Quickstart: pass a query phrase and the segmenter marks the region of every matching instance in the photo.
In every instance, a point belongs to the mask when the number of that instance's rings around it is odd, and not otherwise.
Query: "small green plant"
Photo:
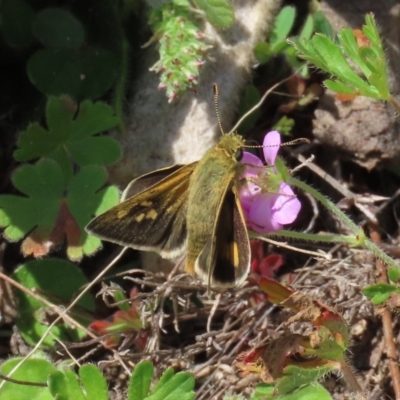
[[[119,196],[116,188],[112,186],[102,189],[107,178],[103,166],[117,161],[121,153],[119,145],[114,139],[98,135],[103,131],[115,126],[117,122],[110,108],[104,104],[85,101],[79,107],[67,97],[49,99],[46,111],[47,129],[36,123],[30,125],[20,136],[14,156],[17,161],[24,162],[39,159],[34,165],[22,165],[13,173],[12,180],[14,186],[24,195],[0,195],[0,227],[5,228],[5,236],[12,241],[18,241],[25,237],[22,246],[24,255],[43,256],[67,239],[67,253],[70,259],[78,260],[85,254],[91,254],[99,248],[101,243],[99,239],[89,236],[83,229],[93,216],[116,204]],[[76,166],[82,167],[76,172]]]
[[[330,74],[331,78],[324,81],[325,86],[338,94],[339,99],[348,100],[360,95],[390,102],[396,110],[400,111],[400,105],[390,92],[387,70],[387,65],[382,43],[376,23],[372,14],[367,14],[365,18],[365,25],[360,29],[353,30],[345,28],[340,31],[336,42],[323,34],[317,34],[309,40],[299,39],[291,39],[290,43],[298,50],[298,55],[321,70]],[[400,269],[397,264],[374,244],[366,239],[364,232],[360,231],[345,215],[339,217],[342,221],[347,220],[346,225],[351,226],[356,240],[353,245],[361,245],[373,251],[375,255],[386,263],[388,267],[387,273],[391,283],[387,284],[381,283],[365,288],[363,292],[366,296],[371,298],[375,305],[381,304],[388,300],[391,296],[399,293],[398,283],[400,276]],[[318,200],[327,201],[317,194]],[[308,187],[306,190],[310,193],[314,190]],[[355,67],[350,66],[349,59]]]
[[[97,366],[87,364],[80,367],[77,374],[64,365],[57,369],[47,360],[35,357],[25,361],[16,372],[12,373],[12,378],[21,382],[12,382],[6,381],[0,391],[0,399],[8,399],[29,400],[35,398],[47,400],[105,400],[109,398],[108,394],[107,383]],[[156,383],[152,386],[154,367],[149,361],[142,361],[136,366],[130,380],[126,400],[192,400],[196,396],[193,390],[195,382],[193,376],[186,372],[175,373],[172,368],[167,369]],[[0,365],[0,373],[4,376],[10,373],[15,366],[20,362],[22,358],[15,358]],[[38,382],[39,386],[33,386],[29,384]]]
[[[150,69],[160,74],[160,89],[166,90],[166,94],[170,101],[190,89],[194,89],[197,85],[200,68],[204,62],[205,55],[210,46],[204,43],[204,36],[202,32],[200,15],[194,12],[189,0],[173,0],[151,11],[149,21],[154,33],[148,44],[158,41],[160,59]],[[207,20],[218,28],[227,28],[233,23],[234,19],[233,9],[226,0],[211,1],[207,0],[196,0],[195,4],[203,11]]]
[[[295,8],[291,6],[284,6],[275,19],[273,30],[267,42],[261,42],[257,44],[254,49],[254,53],[258,61],[262,64],[269,62],[272,58],[280,55],[284,57],[288,63],[293,69],[298,70],[301,76],[305,77],[309,76],[308,67],[304,62],[299,61],[296,50],[288,44],[287,39],[289,35],[292,31],[294,26],[296,14]],[[321,12],[317,11],[308,15],[298,35],[298,40],[308,41],[314,32],[320,32],[333,37],[333,32],[329,23]]]

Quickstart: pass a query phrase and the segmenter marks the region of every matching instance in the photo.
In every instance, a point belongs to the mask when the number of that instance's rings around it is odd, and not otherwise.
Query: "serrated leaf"
[[[29,126],[26,131],[22,132],[17,143],[18,149],[14,152],[14,156],[17,161],[28,161],[41,157],[49,157],[59,161],[61,157],[68,159],[72,158],[78,165],[82,166],[92,164],[102,165],[115,163],[121,157],[121,150],[118,142],[111,138],[96,136],[100,133],[117,125],[118,121],[113,114],[113,110],[104,103],[85,101],[79,107],[68,97],[55,98],[51,96],[46,107],[47,130],[36,123]],[[64,160],[60,165],[66,164]]]
[[[48,258],[50,259],[32,261],[24,264],[16,269],[13,275],[14,279],[27,288],[32,289],[39,290],[41,296],[47,297],[52,303],[58,304],[63,307],[67,305],[81,288],[87,283],[87,279],[79,268],[71,262],[63,260]],[[19,331],[25,340],[31,345],[35,345],[48,328],[48,323],[45,318],[45,306],[38,300],[23,292],[19,291],[15,293],[18,299],[18,309],[20,316],[17,322]],[[44,346],[53,346],[56,339],[64,341],[71,341],[83,339],[86,333],[74,327],[68,326],[62,320],[51,329],[51,334],[46,337],[43,343]],[[86,293],[79,301],[74,317],[86,327],[89,323],[89,317],[84,315],[82,310],[94,311],[94,301],[91,293]]]
[[[172,376],[168,375],[168,378],[162,386],[160,385],[157,386],[155,391],[153,390],[146,400],[168,400],[183,399],[187,400],[194,399],[195,395],[193,391],[195,385],[195,381],[193,376],[186,372],[179,372]]]
[[[20,366],[10,377],[17,380],[32,382],[45,383],[49,374],[55,371],[55,367],[48,361],[44,359],[34,358],[29,358],[23,362]],[[54,399],[47,387],[38,387],[18,384],[10,382],[4,382],[4,386],[0,390],[0,399],[30,400],[39,398],[42,400],[52,400]],[[5,361],[0,367],[0,373],[7,376],[22,359],[22,356]],[[1,378],[0,382],[3,383]]]
[[[153,375],[154,368],[151,362],[145,360],[136,365],[134,370],[129,383],[127,400],[142,400],[146,398],[149,392],[151,382]]]
[[[301,388],[290,394],[279,396],[279,400],[332,400],[332,398],[328,391],[319,384],[315,382],[311,385],[306,386]],[[273,397],[272,399],[277,397]]]
[[[79,51],[68,48],[48,48],[39,50],[28,59],[27,68],[28,76],[33,85],[44,94],[48,96],[57,96],[66,94],[77,100],[84,98],[95,99],[103,95],[109,90],[116,78],[118,69],[118,63],[115,56],[111,51],[101,48],[94,48],[89,46]]]
[[[28,47],[33,39],[32,28],[32,24],[35,14],[31,6],[27,1],[21,0],[4,0],[1,5],[1,28],[3,35],[3,37],[7,44],[14,48],[21,49]]]
[[[41,159],[36,165],[24,165],[15,172],[12,178],[15,187],[26,196],[6,195],[0,196],[0,226],[5,228],[5,236],[13,242],[27,236],[22,244],[22,250],[25,255],[32,255],[36,257],[45,255],[54,247],[63,243],[66,236],[67,242],[67,254],[71,259],[78,260],[85,254],[91,254],[100,247],[100,240],[88,235],[84,229],[88,222],[95,216],[118,203],[118,190],[114,186],[99,190],[106,182],[106,173],[101,167],[93,165],[83,167],[79,173],[71,179],[69,186],[65,186],[60,167],[55,161],[47,159]]]
[[[312,385],[317,384],[317,380],[321,379],[321,378],[334,370],[335,368],[333,364],[326,364],[324,365],[316,366],[312,368],[302,368],[298,366],[291,365],[287,366],[284,370],[284,376],[280,378],[277,384],[277,390],[279,394],[290,394],[290,396],[294,396],[298,394],[297,390],[295,395],[291,395],[295,390],[302,386],[311,384]],[[307,397],[288,397],[293,400]]]
[[[85,41],[85,33],[84,28],[80,21],[74,17],[71,13],[60,8],[50,8],[47,8],[38,13],[33,23],[33,32],[36,37],[44,46],[58,48],[62,48],[79,49]]]
[[[6,195],[0,196],[0,226],[6,228],[4,233],[7,238],[12,241],[19,240],[29,232],[35,228],[35,236],[45,238],[49,236],[53,227],[59,211],[64,187],[61,171],[57,164],[53,161],[44,159],[39,161],[36,165],[25,165],[16,170],[12,177],[13,185],[22,193],[27,197],[11,195]]]
[[[225,0],[195,0],[196,5],[205,12],[207,20],[213,25],[219,28],[225,29],[229,27],[234,23],[235,17],[233,9],[229,3]]]

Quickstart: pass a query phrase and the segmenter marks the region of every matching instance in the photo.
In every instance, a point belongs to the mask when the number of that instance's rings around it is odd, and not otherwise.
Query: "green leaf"
[[[247,85],[244,96],[242,96],[241,101],[239,107],[239,115],[243,115],[253,107],[260,101],[260,95],[258,89],[253,85]],[[254,126],[261,114],[261,110],[257,109],[248,116],[246,118],[243,122],[239,125],[238,130],[239,133],[243,133],[247,132]]]
[[[129,383],[127,400],[142,400],[146,398],[149,392],[151,382],[153,375],[154,368],[151,362],[144,360],[137,365],[134,370]]]
[[[376,305],[381,304],[389,298],[392,293],[400,293],[400,289],[397,286],[385,283],[377,283],[379,284],[372,285],[362,290],[363,294],[371,299],[371,302]]]
[[[44,94],[48,96],[69,95],[77,100],[83,98],[95,99],[103,95],[110,89],[116,78],[118,69],[118,63],[115,56],[111,51],[100,48],[94,48],[89,46],[80,51],[69,48],[51,48],[41,49],[31,56],[27,64],[27,70],[29,78],[33,85]]]
[[[63,177],[60,169],[54,161],[41,159],[36,165],[24,165],[15,171],[12,177],[13,185],[27,197],[11,195],[6,195],[0,196],[0,226],[6,228],[4,233],[7,238],[12,241],[19,240],[29,232],[35,228],[35,237],[42,238],[49,236],[55,223],[59,210],[64,188],[63,181]]]
[[[30,382],[45,383],[49,374],[55,371],[55,367],[50,362],[43,358],[29,358],[23,362],[20,366],[10,377],[14,379]],[[46,400],[55,400],[47,387],[40,387],[16,384],[6,381],[0,391],[0,399],[31,400],[35,399]],[[14,368],[18,364],[23,360],[22,356],[5,361],[0,367],[0,373],[7,376]],[[1,378],[0,382],[3,383]]]
[[[279,394],[290,394],[297,389],[302,386],[311,384],[312,386],[316,384],[319,379],[331,372],[336,368],[333,364],[326,364],[313,367],[302,368],[298,366],[290,365],[284,368],[284,375],[279,381],[277,385],[277,390]],[[289,396],[288,399],[294,400],[295,399],[303,399],[306,397],[293,397]],[[296,396],[298,393],[296,391]]]
[[[48,385],[51,392],[55,399],[60,400],[85,400],[87,399],[80,387],[77,377],[73,372],[69,370],[62,371],[64,372],[58,371],[54,372],[49,376],[48,381]]]
[[[272,53],[269,44],[265,42],[260,42],[255,45],[254,50],[254,54],[258,62],[262,64],[267,63],[270,59],[272,55]]]
[[[50,374],[48,378],[48,385],[53,396],[58,400],[108,400],[107,384],[102,374],[96,366],[87,364],[79,368],[79,375],[80,381],[75,373],[70,370],[56,371]]]
[[[332,400],[332,398],[328,391],[316,382],[311,385],[308,385],[290,394],[282,395],[284,396],[279,396],[279,400]]]
[[[290,6],[285,6],[279,13],[276,18],[273,29],[270,36],[269,42],[273,50],[279,43],[285,41],[290,32],[293,27],[294,22],[296,14],[295,8]]]
[[[313,14],[314,23],[314,27],[315,31],[329,37],[333,39],[334,37],[334,31],[332,26],[328,20],[327,19],[324,13],[320,11],[318,11]]]
[[[79,371],[79,375],[83,386],[85,390],[87,400],[108,400],[108,394],[107,383],[99,369],[93,365],[88,364],[81,367]]]
[[[299,36],[299,39],[302,40],[304,39],[309,40],[311,37],[314,30],[314,19],[312,15],[308,15],[308,16],[302,28],[301,29]]]
[[[117,188],[111,187],[99,190],[105,184],[106,174],[103,168],[94,165],[82,167],[81,171],[66,186],[60,168],[54,160],[42,159],[34,165],[24,165],[15,172],[12,178],[14,186],[27,197],[8,195],[0,196],[0,226],[6,228],[4,234],[11,241],[19,240],[28,234],[22,245],[22,250],[25,255],[32,255],[36,257],[45,255],[54,247],[62,244],[67,238],[67,254],[71,259],[78,260],[85,254],[91,254],[102,245],[100,240],[88,235],[84,229],[88,222],[96,215],[117,204],[119,196]]]
[[[33,32],[36,37],[44,46],[49,47],[60,48],[79,49],[85,41],[85,33],[84,28],[78,19],[77,19],[69,12],[59,8],[47,8],[37,14],[33,24]]]
[[[14,156],[17,161],[27,161],[42,157],[49,157],[58,161],[62,158],[71,158],[80,166],[92,164],[102,165],[115,163],[121,157],[121,150],[118,142],[109,137],[100,137],[96,135],[115,126],[118,121],[114,116],[112,109],[103,103],[93,103],[85,100],[79,107],[67,97],[57,98],[51,97],[47,103],[46,114],[48,131],[36,123],[29,126],[26,131],[22,132],[17,143],[18,149],[14,152]],[[66,176],[66,182],[71,177]]]
[[[193,390],[195,383],[195,381],[192,375],[186,372],[180,372],[175,374],[172,368],[167,369],[162,376],[149,395],[150,387],[154,369],[152,364],[146,360],[139,363],[136,367],[133,373],[129,384],[128,393],[128,400],[173,400],[177,399],[182,400],[192,400],[196,396]]]
[[[388,271],[388,276],[391,282],[397,283],[400,279],[400,269],[398,268],[390,268]],[[400,172],[394,171],[393,172],[398,174],[399,176],[400,174]],[[392,169],[393,170],[395,167],[392,168]]]
[[[210,23],[216,27],[224,29],[229,27],[234,23],[235,17],[233,9],[229,3],[225,0],[194,0],[198,7],[204,11],[207,19]]]
[[[103,168],[93,165],[83,167],[70,183],[68,187],[67,202],[68,208],[78,224],[80,236],[78,240],[70,240],[67,252],[69,257],[73,260],[78,260],[85,254],[89,255],[96,251],[101,245],[101,241],[93,236],[87,234],[84,228],[94,216],[100,214],[118,203],[119,199],[119,190],[115,187],[109,187],[99,190],[105,183],[107,176]]]
[[[250,396],[250,400],[264,400],[270,397],[266,397],[269,396],[273,394],[275,386],[274,384],[267,384],[263,383],[257,385],[251,397]]]
[[[32,24],[35,14],[30,4],[24,0],[4,0],[1,5],[1,28],[5,42],[10,46],[19,49],[23,49],[29,46],[33,39],[32,28]]]
[[[48,258],[50,259],[32,261],[28,262],[17,268],[12,277],[29,290],[35,289],[44,297],[63,308],[75,297],[78,291],[87,284],[87,280],[82,271],[75,265],[68,261]],[[20,317],[17,322],[17,326],[21,334],[28,344],[35,345],[48,328],[47,318],[45,314],[46,308],[42,303],[24,292],[18,291],[16,294],[18,301],[18,309]],[[68,325],[62,320],[52,328],[49,335],[44,339],[43,346],[53,346],[56,339],[63,341],[78,341],[85,337],[87,333]],[[93,298],[90,293],[86,293],[78,302],[78,308],[74,308],[75,312],[74,316],[83,326],[88,326],[90,319],[89,315],[84,315],[82,310],[94,311],[95,306]]]
[[[168,379],[165,380],[163,385],[157,385],[151,393],[147,400],[173,400],[177,399],[186,400],[191,400],[195,398],[195,394],[193,391],[195,385],[195,381],[193,376],[186,372],[180,372],[172,376],[171,372],[167,371],[163,374],[167,374]]]

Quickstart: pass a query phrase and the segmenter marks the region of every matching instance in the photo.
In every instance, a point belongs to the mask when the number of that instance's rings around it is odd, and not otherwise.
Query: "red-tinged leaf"
[[[360,95],[357,93],[351,93],[353,94],[345,93],[336,93],[336,98],[341,102],[348,102],[353,100],[355,100],[353,99]]]
[[[261,290],[268,295],[268,299],[271,303],[276,304],[280,304],[289,299],[294,292],[294,291],[282,285],[278,282],[272,279],[265,278],[261,278],[259,284]]]
[[[370,47],[371,44],[369,40],[362,31],[363,30],[358,29],[354,29],[353,32],[356,39],[357,44],[360,48],[365,46]]]
[[[60,207],[56,221],[51,233],[47,236],[41,237],[38,233],[36,229],[24,240],[21,246],[22,253],[26,256],[42,257],[48,254],[53,248],[62,244],[66,235],[67,239],[68,247],[79,247],[82,231],[75,219],[69,210],[65,199],[60,200]]]

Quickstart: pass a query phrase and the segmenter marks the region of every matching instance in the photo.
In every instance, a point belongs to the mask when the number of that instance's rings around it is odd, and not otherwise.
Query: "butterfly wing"
[[[183,167],[185,165],[179,164],[159,169],[143,175],[131,181],[124,190],[121,197],[121,202],[126,200],[136,195],[149,188]]]
[[[198,257],[195,264],[195,270],[198,275],[207,282],[209,286],[222,287],[231,287],[241,284],[246,278],[250,268],[250,246],[249,239],[242,208],[235,188],[227,188],[222,200],[217,218],[212,233]]]
[[[187,240],[186,215],[188,192],[190,177],[197,163],[193,163],[179,168],[171,167],[145,175],[132,182],[128,187],[125,196],[126,200],[95,218],[87,225],[86,230],[102,239],[141,250],[150,250],[158,252],[163,258],[174,258],[180,256],[185,251]],[[151,187],[145,187],[150,183]]]

